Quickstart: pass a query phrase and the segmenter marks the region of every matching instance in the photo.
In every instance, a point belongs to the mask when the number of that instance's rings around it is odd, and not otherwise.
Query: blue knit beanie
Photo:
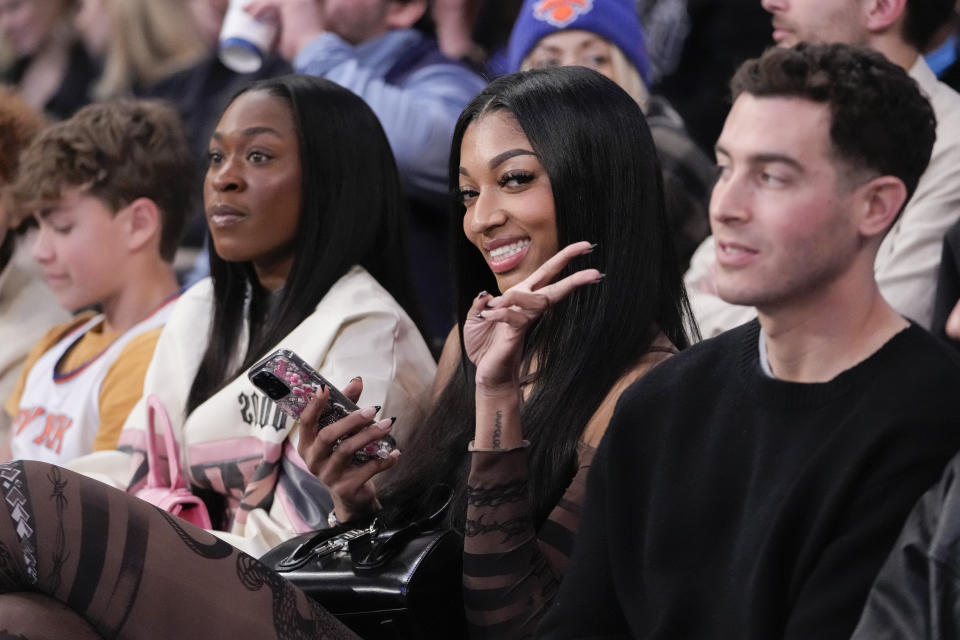
[[[641,24],[637,15],[633,0],[525,0],[513,28],[508,49],[508,61],[511,70],[519,70],[523,60],[543,37],[562,30],[584,30],[601,36],[616,45],[635,66],[644,82],[649,85],[650,67]]]

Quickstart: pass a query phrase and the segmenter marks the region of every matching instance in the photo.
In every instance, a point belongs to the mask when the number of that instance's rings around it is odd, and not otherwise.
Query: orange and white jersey
[[[164,325],[174,306],[174,298],[163,305],[148,317],[119,336],[100,352],[75,369],[57,373],[58,365],[70,349],[87,333],[103,321],[103,315],[96,316],[68,334],[38,359],[27,375],[26,381],[11,431],[12,439],[11,443],[13,458],[37,460],[61,465],[70,460],[91,452],[100,424],[100,392],[105,376],[129,343],[143,333]]]

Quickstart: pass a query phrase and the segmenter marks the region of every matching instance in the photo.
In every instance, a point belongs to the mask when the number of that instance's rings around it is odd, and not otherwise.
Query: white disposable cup
[[[239,73],[251,73],[260,69],[265,55],[269,51],[277,32],[276,23],[258,21],[243,9],[252,0],[231,0],[219,36],[219,58],[225,66]]]

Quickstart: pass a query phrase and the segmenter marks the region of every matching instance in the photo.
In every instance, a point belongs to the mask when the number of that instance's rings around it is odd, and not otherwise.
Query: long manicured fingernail
[[[367,419],[372,419],[376,414],[378,409],[375,407],[366,407],[359,412],[361,416]]]
[[[480,312],[478,312],[475,317],[479,319],[484,319],[484,316],[482,311]]]
[[[389,429],[393,426],[393,421],[390,419],[384,419],[377,422],[376,425],[378,428],[385,431]]]
[[[391,425],[395,424],[396,420],[397,420],[396,416],[392,416],[390,419],[391,421]]]
[[[604,273],[600,273],[594,281],[594,283],[598,283],[602,281],[606,276],[606,274]]]
[[[375,405],[376,412],[379,413],[382,407],[379,405]]]
[[[486,290],[482,291],[477,295],[477,299],[481,299],[489,295],[489,294]]]
[[[320,383],[320,390],[322,394],[326,389],[326,385],[324,383]]]
[[[594,250],[598,247],[598,244],[596,243],[591,243],[589,249],[588,253],[593,251]]]

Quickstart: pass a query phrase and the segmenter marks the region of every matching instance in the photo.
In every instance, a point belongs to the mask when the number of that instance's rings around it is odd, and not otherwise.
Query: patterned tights
[[[5,508],[0,508],[0,594],[41,594],[32,600],[51,607],[51,616],[33,616],[32,629],[0,628],[0,638],[45,637],[55,634],[54,624],[62,624],[63,616],[54,615],[53,608],[66,609],[104,638],[275,638],[285,640],[351,638],[355,636],[283,578],[211,534],[171,516],[130,495],[64,469],[43,463],[18,461],[0,465],[0,497]],[[0,595],[0,612],[6,597]]]

